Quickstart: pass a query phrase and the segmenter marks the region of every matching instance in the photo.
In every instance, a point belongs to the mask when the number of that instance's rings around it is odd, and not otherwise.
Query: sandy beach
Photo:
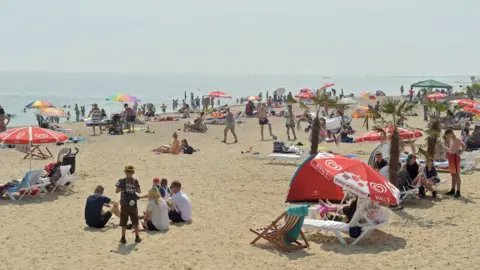
[[[259,120],[252,118],[237,127],[239,144],[222,144],[224,126],[210,125],[206,134],[178,131],[180,139],[187,139],[198,152],[191,155],[154,154],[149,150],[170,143],[172,133],[183,128],[183,121],[168,123],[149,123],[154,133],[137,132],[120,136],[101,135],[91,136],[92,130],[77,122],[67,127],[73,129],[71,136],[83,136],[88,141],[65,146],[79,148],[76,173],[82,178],[76,182],[72,194],[55,193],[25,198],[21,201],[0,200],[3,223],[0,232],[2,261],[0,269],[130,269],[134,268],[163,269],[368,269],[475,269],[480,262],[477,238],[480,233],[480,213],[476,207],[480,197],[479,173],[462,174],[462,199],[441,195],[450,188],[450,175],[442,172],[441,177],[449,182],[439,187],[439,198],[411,199],[406,201],[402,211],[391,211],[388,223],[354,247],[343,247],[331,233],[307,233],[311,248],[284,254],[263,240],[256,245],[248,244],[256,237],[248,230],[268,224],[279,216],[288,204],[284,203],[292,176],[296,170],[295,166],[269,164],[267,160],[254,155],[241,153],[250,147],[264,155],[272,153],[273,140],[260,141]],[[172,225],[167,233],[142,233],[143,242],[135,245],[132,231],[127,232],[127,245],[119,244],[120,235],[119,218],[113,218],[104,230],[87,229],[84,219],[85,200],[99,183],[105,187],[105,194],[117,202],[120,196],[115,193],[115,183],[123,174],[123,168],[128,162],[136,166],[136,175],[145,193],[151,185],[153,177],[167,178],[170,183],[175,180],[181,181],[183,190],[190,197],[193,207],[193,220],[192,224]],[[15,150],[3,149],[0,153],[0,162],[4,171],[2,182],[22,177],[29,168],[30,160],[23,160],[23,155]],[[344,154],[355,154],[365,162],[376,144],[347,144],[321,143],[325,149]],[[282,142],[287,140],[284,119],[280,117],[270,117],[274,133]],[[419,116],[408,118],[408,124],[413,127],[424,128],[426,124],[418,107]],[[358,136],[366,132],[362,119],[354,119],[352,125]],[[53,159],[31,161],[33,169],[41,169]],[[307,133],[298,130],[298,140],[307,145]],[[140,200],[140,211],[145,209],[147,200]],[[49,146],[55,156],[61,147]],[[422,137],[416,144],[426,144]],[[233,141],[230,133],[228,140]]]

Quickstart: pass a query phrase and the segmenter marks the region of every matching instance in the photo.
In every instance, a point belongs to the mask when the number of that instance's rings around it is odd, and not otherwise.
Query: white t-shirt
[[[151,213],[151,217],[152,223],[155,227],[156,229],[161,231],[166,230],[168,230],[169,224],[169,218],[168,213],[169,209],[164,199],[163,201],[160,197],[158,205],[156,204],[154,200],[149,201],[147,205],[147,209],[146,210]]]
[[[181,213],[181,216],[184,221],[191,221],[192,211],[191,204],[190,200],[186,194],[180,191],[168,199],[170,202],[174,204],[174,207],[176,211]]]

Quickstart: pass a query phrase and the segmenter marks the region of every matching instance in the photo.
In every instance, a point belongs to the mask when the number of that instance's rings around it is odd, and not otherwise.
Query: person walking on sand
[[[447,195],[453,195],[456,197],[460,197],[461,195],[460,191],[461,187],[460,168],[460,162],[461,154],[466,148],[465,144],[458,138],[457,138],[452,129],[447,129],[445,132],[445,137],[447,141],[446,143],[449,143],[449,147],[445,146],[443,147],[447,152],[448,162],[449,166],[449,170],[452,178],[452,186],[450,191],[445,194]]]
[[[269,129],[270,136],[274,137],[273,133],[272,132],[272,127],[268,119],[267,118],[267,112],[266,103],[262,103],[258,109],[257,111],[257,115],[261,129],[261,139],[264,140],[264,125],[268,125]]]
[[[402,84],[400,88],[401,96],[403,99],[404,87]]]
[[[237,143],[238,141],[237,136],[235,131],[235,127],[236,123],[235,118],[233,114],[230,110],[230,108],[226,108],[226,126],[224,130],[224,140],[221,142],[226,143],[227,136],[229,129],[234,137],[234,143]]]
[[[121,197],[120,201],[121,207],[120,215],[121,237],[120,243],[125,244],[126,240],[125,235],[126,235],[127,223],[129,218],[133,225],[135,232],[136,237],[135,240],[136,243],[140,243],[141,239],[139,235],[139,222],[137,200],[138,202],[139,197],[136,193],[141,193],[141,189],[138,180],[133,177],[135,170],[133,165],[129,164],[125,166],[124,172],[126,177],[118,180],[116,184],[116,192],[117,194],[121,192]]]
[[[297,139],[295,131],[295,118],[294,114],[292,110],[292,105],[290,104],[288,104],[287,109],[287,111],[285,111],[284,116],[286,123],[285,123],[287,131],[288,140],[290,140],[291,139],[290,134],[290,130],[291,128],[294,138],[294,140],[298,140]]]

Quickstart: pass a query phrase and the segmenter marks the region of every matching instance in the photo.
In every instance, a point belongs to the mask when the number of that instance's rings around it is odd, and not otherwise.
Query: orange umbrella
[[[68,115],[66,112],[60,109],[54,108],[42,108],[39,110],[39,114],[43,116],[58,117],[67,117]]]

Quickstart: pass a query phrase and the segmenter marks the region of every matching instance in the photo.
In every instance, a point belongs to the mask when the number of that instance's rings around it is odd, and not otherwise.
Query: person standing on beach
[[[124,111],[126,118],[127,124],[129,131],[127,132],[134,132],[134,126],[136,117],[136,113],[135,110],[128,106],[129,105],[125,103],[124,105],[125,111]]]
[[[403,99],[404,87],[402,84],[400,88],[401,96]]]
[[[288,104],[287,109],[287,111],[285,111],[284,116],[286,122],[285,126],[286,125],[288,140],[290,140],[291,139],[290,134],[290,130],[291,128],[294,138],[294,140],[298,140],[297,139],[295,131],[295,117],[292,109],[292,105],[290,104]]]
[[[230,108],[226,108],[226,126],[224,130],[224,140],[221,142],[226,143],[227,136],[229,129],[234,137],[234,143],[238,143],[237,135],[236,134],[235,129],[236,121],[235,123],[235,118],[233,114],[230,110]]]
[[[1,105],[0,108],[0,133],[6,131],[7,129],[7,125],[10,123],[11,119],[7,116],[5,115],[5,111]]]
[[[120,214],[121,238],[120,243],[125,244],[126,240],[125,235],[126,235],[127,223],[129,218],[133,225],[135,232],[136,237],[135,240],[136,243],[140,243],[141,239],[139,236],[139,222],[137,200],[138,202],[139,197],[136,193],[141,193],[141,189],[138,180],[133,177],[135,170],[133,165],[129,164],[125,166],[124,172],[126,177],[118,180],[116,184],[116,192],[117,194],[121,192],[121,197],[120,201],[121,209]]]
[[[259,122],[261,129],[261,139],[264,140],[264,125],[268,125],[269,129],[270,136],[274,136],[272,132],[272,128],[271,124],[267,118],[267,111],[266,104],[264,103],[262,103],[258,109],[257,112],[257,117],[258,115]]]
[[[79,122],[80,112],[79,107],[78,109],[78,104],[75,104],[75,108],[74,108],[76,116],[76,122]]]
[[[445,194],[447,195],[453,195],[456,197],[460,197],[461,195],[460,191],[461,185],[460,170],[460,166],[461,154],[466,148],[465,144],[461,140],[457,138],[453,130],[451,129],[447,129],[444,134],[447,141],[446,143],[449,143],[449,147],[443,146],[447,153],[449,168],[450,173],[452,178],[452,187],[450,191]]]
[[[409,102],[412,103],[413,99],[414,92],[413,89],[410,89],[409,92]]]

